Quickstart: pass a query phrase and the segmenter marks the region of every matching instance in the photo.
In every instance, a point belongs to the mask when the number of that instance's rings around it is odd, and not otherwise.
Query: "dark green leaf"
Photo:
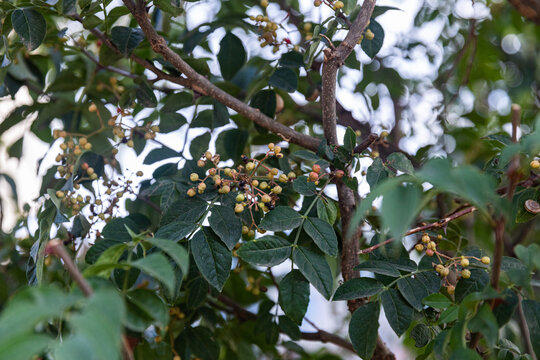
[[[264,114],[273,119],[275,115],[276,105],[276,93],[272,90],[267,89],[265,90],[261,90],[254,95],[250,102],[250,105],[260,110]]]
[[[11,21],[14,29],[21,39],[26,48],[30,51],[37,49],[44,40],[46,33],[46,23],[44,17],[38,12],[32,9],[27,8],[15,9],[11,15]]]
[[[201,273],[210,284],[220,291],[221,291],[229,275],[232,262],[232,257],[231,253],[227,248],[217,237],[210,228],[204,227],[195,234],[191,240],[191,248],[195,262]]]
[[[374,295],[380,292],[384,289],[384,284],[373,278],[368,278],[363,277],[359,278],[354,278],[343,283],[336,291],[333,297],[333,301],[347,300],[351,300],[355,299],[364,298]]]
[[[301,246],[294,249],[293,260],[301,272],[310,283],[327,299],[331,298],[333,285],[333,279],[331,270],[324,256],[311,250]]]
[[[423,304],[431,307],[437,309],[444,309],[449,307],[452,303],[452,301],[442,294],[438,293],[434,293],[424,298],[422,301]]]
[[[360,306],[353,314],[349,324],[349,335],[354,349],[359,356],[364,359],[370,359],[372,356],[376,346],[378,334],[379,322],[380,304],[377,302],[370,302]]]
[[[492,312],[489,304],[485,303],[478,311],[477,314],[473,317],[469,323],[469,329],[473,332],[479,332],[483,334],[491,349],[497,344],[499,327],[495,317]]]
[[[196,229],[196,225],[191,222],[183,221],[173,221],[164,226],[161,226],[155,234],[155,237],[169,240],[174,241],[179,241],[183,239],[191,233]]]
[[[321,198],[317,199],[317,216],[321,219],[327,222],[332,225],[335,223],[337,216],[337,208],[332,200],[328,200],[326,201]]]
[[[366,179],[372,190],[377,184],[378,184],[387,178],[388,174],[384,165],[380,158],[376,158],[371,165],[367,169]]]
[[[279,327],[281,331],[287,335],[293,340],[300,340],[301,334],[299,326],[292,321],[289,317],[282,315],[283,316],[279,316]]]
[[[287,67],[281,67],[277,69],[272,75],[269,80],[269,84],[280,89],[284,90],[288,92],[293,92],[297,89],[298,85],[298,77],[296,73],[291,69]]]
[[[315,184],[312,182],[307,182],[308,178],[305,176],[301,176],[299,177],[293,181],[293,189],[300,194],[306,196],[312,196],[316,194],[317,192]]]
[[[182,199],[177,201],[172,204],[167,212],[163,216],[161,220],[161,226],[167,225],[172,222],[178,222],[176,221],[191,223],[196,223],[206,210],[208,206],[207,202],[196,198],[191,198],[187,199]]]
[[[242,235],[242,225],[240,219],[235,214],[233,209],[226,206],[219,205],[213,207],[211,211],[211,215],[208,220],[211,228],[227,246],[231,251]]]
[[[77,1],[78,0],[63,0],[62,3],[62,13],[65,15],[73,15],[77,13],[76,9]]]
[[[287,316],[299,325],[301,324],[308,307],[310,294],[309,283],[301,273],[299,270],[294,269],[281,280],[279,288],[279,304]]]
[[[116,26],[111,29],[111,40],[121,52],[125,55],[129,55],[133,49],[137,47],[144,38],[144,35],[141,29],[122,26]]]
[[[185,330],[184,334],[189,348],[195,355],[203,360],[214,360],[219,358],[220,349],[219,346],[213,338],[213,334],[208,328],[201,326],[193,328],[189,327]]]
[[[165,147],[158,148],[151,150],[145,158],[143,162],[143,164],[147,165],[152,164],[156,162],[171,158],[177,158],[181,156],[182,155],[175,151],[174,150],[164,146]]]
[[[405,232],[407,231],[420,210],[422,193],[420,188],[416,185],[412,184],[407,184],[409,185],[396,187],[385,193],[382,203],[381,210],[383,224],[385,228],[389,228],[390,233],[393,237],[398,239],[402,238]],[[408,208],[408,211],[404,212],[404,208]]]
[[[145,242],[146,241],[159,248],[173,259],[177,265],[181,268],[183,274],[187,274],[189,267],[189,255],[186,249],[182,246],[170,240],[160,239],[155,237],[153,238],[145,238]]]
[[[398,152],[394,152],[388,156],[386,161],[386,165],[394,169],[402,172],[407,174],[411,174],[414,172],[414,168],[410,160],[402,153]]]
[[[422,300],[427,296],[438,291],[440,286],[440,280],[438,276],[432,272],[417,273],[414,278],[412,277],[405,277],[397,281],[398,288],[401,294],[416,310],[420,311],[423,307]]]
[[[146,80],[138,82],[136,89],[136,98],[139,105],[149,108],[153,108],[157,106],[157,99],[152,89]]]
[[[279,264],[286,260],[290,256],[292,244],[286,240],[277,236],[273,236],[269,235],[243,244],[237,251],[238,256],[250,264],[262,266],[274,266]]]
[[[336,256],[338,251],[338,244],[336,235],[331,225],[327,222],[318,218],[309,217],[304,221],[303,227],[305,231],[313,240],[320,250],[327,254],[331,256]]]
[[[412,321],[414,309],[410,306],[396,289],[390,289],[382,293],[381,300],[387,320],[392,328],[398,336],[401,336],[409,327]]]
[[[430,341],[431,339],[431,332],[428,326],[427,326],[423,324],[417,324],[411,331],[410,337],[415,341],[415,346],[419,348],[426,346]]]
[[[383,44],[385,34],[383,28],[378,22],[373,19],[372,18],[366,30],[369,29],[374,34],[374,38],[371,40],[366,39],[366,36],[362,41],[361,46],[364,51],[369,57],[373,59],[377,54],[380,50]]]
[[[366,271],[372,272],[378,274],[385,275],[393,277],[398,277],[401,275],[399,271],[395,266],[388,262],[383,260],[368,260],[358,265],[353,269],[357,270]]]
[[[279,62],[281,66],[292,67],[303,67],[304,65],[304,60],[302,55],[298,52],[294,51],[290,51],[290,52],[283,54],[280,59]]]
[[[191,142],[189,150],[192,157],[192,158],[197,159],[208,150],[211,137],[211,132],[207,132],[193,139]]]
[[[536,301],[530,300],[524,300],[522,304],[525,317],[529,330],[531,342],[535,353],[540,355],[540,303]]]
[[[227,130],[220,133],[216,141],[216,152],[220,154],[222,160],[229,160],[227,159],[239,160],[244,151],[248,138],[249,134],[246,130],[240,129],[230,129],[232,130]]]
[[[154,324],[160,327],[165,327],[169,321],[169,314],[167,306],[164,302],[154,291],[145,289],[135,289],[135,290],[128,292],[126,297],[128,302],[128,312],[134,313],[134,319],[141,319],[145,327],[133,329],[133,325],[131,328],[136,331],[143,331],[150,325]],[[130,318],[129,313],[127,318],[128,322]],[[149,323],[143,320],[149,319]],[[136,326],[136,324],[131,324]]]
[[[471,269],[471,277],[468,279],[461,277],[456,286],[455,293],[455,298],[457,302],[461,302],[467,295],[473,292],[480,292],[486,287],[489,282],[489,276],[487,272],[483,270],[479,269]]]
[[[449,359],[450,360],[481,360],[482,358],[476,351],[466,348],[461,348],[454,351],[453,351]]]
[[[222,75],[225,80],[231,80],[244,64],[246,61],[246,53],[241,40],[236,36],[230,32],[227,32],[220,42],[220,50],[217,56],[219,63]]]
[[[442,312],[439,318],[439,323],[443,324],[445,323],[449,323],[454,321],[458,318],[459,310],[459,306],[455,305],[451,305],[451,306],[446,309],[446,310]]]
[[[274,231],[279,231],[290,230],[295,228],[299,226],[302,222],[302,217],[298,212],[287,206],[278,206],[273,210],[266,214],[262,220],[259,226],[265,230]]]
[[[214,101],[213,106],[212,129],[214,129],[228,124],[229,122],[229,114],[226,106],[220,102],[216,101]]]
[[[356,134],[354,130],[350,127],[347,127],[344,137],[344,148],[351,152],[352,152],[354,148],[356,145]]]

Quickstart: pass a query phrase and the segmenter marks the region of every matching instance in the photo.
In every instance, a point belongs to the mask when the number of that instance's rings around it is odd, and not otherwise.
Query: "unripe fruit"
[[[462,277],[466,279],[470,278],[471,274],[470,270],[466,269],[463,269],[461,273]]]
[[[435,250],[437,245],[436,244],[436,243],[432,241],[428,244],[428,248],[431,248],[429,249]]]
[[[317,7],[319,7],[322,3],[322,1],[320,0],[315,0],[314,2],[314,6]]]
[[[296,178],[296,174],[293,172],[289,172],[287,175],[288,178],[290,179],[294,179]]]
[[[281,151],[281,147],[279,146],[275,146],[274,148],[274,152],[275,154],[279,154]]]
[[[255,187],[257,187],[259,185],[259,181],[257,180],[253,180],[252,182],[252,186]]]
[[[269,150],[273,151],[275,147],[275,144],[273,143],[269,143],[268,146]]]
[[[259,188],[260,186],[260,189],[264,190],[268,188],[268,183],[266,182],[261,182]]]
[[[534,169],[536,169],[540,168],[540,161],[536,160],[534,160],[530,162],[530,167]]]
[[[485,256],[481,258],[481,261],[482,263],[487,265],[490,264],[490,258],[486,256]]]
[[[380,135],[380,137],[384,137],[382,138],[388,137],[389,134],[388,131],[382,131]]]
[[[370,155],[371,155],[372,158],[378,158],[380,155],[378,151],[372,151]]]
[[[191,173],[190,175],[190,179],[193,183],[194,182],[199,180],[199,175],[196,173]]]
[[[230,192],[230,186],[226,185],[224,185],[221,189],[221,193],[226,194]]]
[[[81,138],[80,140],[79,138],[79,145],[83,146],[89,141],[85,138]]]
[[[255,168],[255,164],[252,162],[248,162],[246,165],[246,169],[247,171],[251,171]]]
[[[134,141],[132,140],[128,140],[126,144],[128,147],[133,148],[134,146]]]
[[[242,194],[238,194],[236,197],[236,201],[239,202],[241,202],[245,200],[245,196]]]
[[[206,163],[204,160],[198,160],[197,162],[197,166],[200,167],[204,167]]]
[[[425,234],[422,237],[422,242],[427,244],[428,243],[430,242],[430,238],[429,235]]]
[[[283,174],[282,173],[279,177],[279,181],[282,182],[287,182],[288,180],[288,179],[287,175]]]
[[[339,179],[342,178],[344,175],[344,171],[342,170],[337,170],[335,174],[337,176],[335,177]]]
[[[464,258],[462,258],[461,261],[461,266],[466,267],[470,265],[468,264],[470,264],[468,259]]]
[[[421,252],[424,250],[424,246],[421,244],[416,244],[415,247],[416,251]]]
[[[368,40],[373,40],[375,36],[375,34],[369,29],[368,28],[365,32],[365,38]]]
[[[278,153],[274,155],[279,159],[283,158],[284,157],[283,153]]]
[[[160,130],[159,126],[155,125],[152,125],[150,129],[155,132],[159,132]]]
[[[312,170],[317,173],[320,173],[321,169],[320,165],[316,164],[315,163],[312,167]]]
[[[96,180],[98,178],[97,174],[93,173],[95,174],[93,174],[90,176],[91,180]]]
[[[207,160],[211,160],[212,156],[211,152],[207,151],[205,153],[205,157]]]
[[[204,192],[204,191],[206,188],[206,184],[202,182],[203,183],[199,183],[197,187],[198,187],[199,192]]]
[[[340,9],[344,7],[344,3],[341,1],[337,1],[334,5],[335,9]]]
[[[263,203],[267,203],[271,201],[271,197],[268,195],[263,195],[261,199]]]
[[[271,174],[275,176],[276,175],[280,172],[279,171],[277,168],[272,168],[270,171]]]
[[[309,179],[312,181],[317,181],[319,177],[317,173],[315,172],[310,172],[309,175]]]
[[[262,8],[266,8],[267,7],[269,3],[268,0],[261,0],[260,3],[260,4]]]
[[[61,145],[60,143],[60,147],[62,150],[66,150],[67,148],[67,144],[63,143]]]
[[[450,271],[449,269],[445,267],[445,269],[444,267],[440,274],[444,277],[448,276]]]
[[[236,204],[234,210],[236,213],[240,213],[244,210],[244,206],[241,204]]]
[[[66,195],[65,194],[63,191],[59,190],[57,191],[56,192],[56,196],[61,199],[62,198]]]
[[[90,150],[92,148],[92,144],[88,142],[89,143],[87,143],[83,146],[85,150]]]
[[[88,107],[89,112],[95,112],[97,111],[97,107],[93,102],[89,107],[89,109]]]
[[[95,171],[92,167],[88,167],[88,169],[86,169],[87,174],[90,175],[94,174]]]
[[[276,194],[280,194],[282,191],[282,190],[281,186],[277,185],[272,189],[272,192]]]
[[[451,285],[450,284],[447,288],[447,291],[449,295],[453,295],[455,292],[455,286]]]
[[[216,175],[217,171],[217,170],[216,168],[213,168],[209,169],[209,175],[213,176]]]
[[[225,175],[230,177],[232,174],[232,170],[229,168],[225,168],[224,173]]]
[[[282,97],[278,94],[276,94],[276,107],[275,112],[276,114],[281,112],[283,110],[284,106],[284,101]]]
[[[309,31],[312,29],[312,24],[310,23],[305,23],[303,26],[304,31],[308,32]]]
[[[247,234],[249,238],[253,238],[255,235],[255,231],[253,230],[249,230],[248,234]]]
[[[78,154],[79,156],[82,152],[79,146],[76,146],[74,150],[74,154],[78,156]]]
[[[431,249],[427,249],[426,251],[426,255],[428,256],[432,256],[434,255],[434,251]]]
[[[249,230],[247,226],[242,226],[242,234],[244,235],[248,234]]]
[[[117,198],[119,198],[123,197],[124,193],[124,192],[121,191],[116,194]]]

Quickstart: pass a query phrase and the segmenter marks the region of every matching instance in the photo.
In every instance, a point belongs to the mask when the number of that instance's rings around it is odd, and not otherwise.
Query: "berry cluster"
[[[289,46],[292,44],[289,38],[285,38],[282,40],[278,40],[277,31],[279,27],[277,23],[270,20],[268,16],[261,14],[255,16],[254,15],[250,16],[250,20],[255,21],[259,31],[260,35],[258,39],[260,42],[260,47],[263,48],[269,45],[273,46],[273,53],[277,53],[282,45]],[[268,0],[261,0],[260,3],[261,7],[265,10],[268,5]],[[293,47],[295,51],[299,51],[299,47],[297,45]]]
[[[470,270],[466,268],[470,265],[470,259],[476,260],[486,265],[490,265],[490,258],[486,256],[479,258],[471,256],[450,257],[438,251],[437,250],[437,243],[426,233],[424,233],[421,238],[421,242],[416,244],[415,248],[418,252],[422,252],[426,247],[425,254],[428,256],[435,256],[439,259],[439,264],[434,264],[434,269],[440,276],[444,278],[445,284],[448,292],[451,296],[455,290],[455,286],[448,281],[448,277],[452,269],[455,273],[459,272],[460,276],[466,279],[470,278],[471,274]],[[442,235],[438,234],[437,239],[442,240]],[[458,266],[462,268],[460,272]]]
[[[328,6],[334,10],[338,11],[344,7],[344,2],[340,0],[336,1],[330,0],[314,0],[314,5],[315,7],[319,7],[323,4],[327,5]]]

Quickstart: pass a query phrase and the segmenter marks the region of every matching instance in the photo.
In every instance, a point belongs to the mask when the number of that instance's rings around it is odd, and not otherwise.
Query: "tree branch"
[[[257,109],[250,106],[219,88],[213,84],[205,77],[196,72],[193,68],[186,63],[180,56],[167,46],[165,39],[158,34],[149,20],[143,3],[139,2],[134,6],[132,2],[128,0],[122,0],[130,11],[143,31],[153,50],[174,66],[180,72],[184,74],[191,83],[194,89],[198,88],[200,92],[213,98],[251,120],[258,125],[286,139],[290,142],[315,151],[318,147],[320,140],[305,134],[300,133],[284,125],[265,115]]]
[[[325,343],[331,343],[352,352],[355,352],[350,342],[338,336],[323,330],[319,330],[316,332],[301,332],[301,339],[312,341],[317,341]],[[257,320],[257,315],[247,310],[225,295],[219,295],[218,300],[229,307],[231,309],[219,308],[222,310],[233,314],[236,316],[242,321]],[[216,304],[211,304],[215,306]]]

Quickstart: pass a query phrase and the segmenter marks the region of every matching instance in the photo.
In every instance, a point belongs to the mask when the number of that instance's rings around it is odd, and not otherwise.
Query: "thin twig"
[[[537,359],[534,349],[531,342],[529,329],[526,320],[522,304],[522,296],[518,293],[518,305],[517,309],[518,317],[519,321],[518,322],[523,340],[525,347],[527,353],[535,360]]]

